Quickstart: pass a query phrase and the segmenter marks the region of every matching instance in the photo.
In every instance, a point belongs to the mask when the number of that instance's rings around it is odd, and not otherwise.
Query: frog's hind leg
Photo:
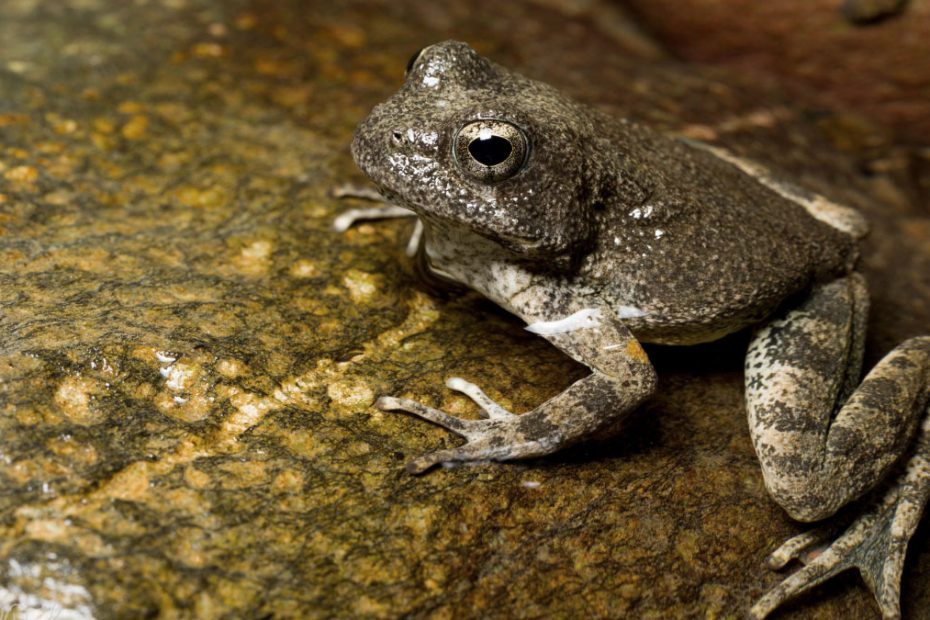
[[[907,340],[890,353],[857,386],[867,308],[867,293],[861,277],[856,274],[816,288],[807,300],[758,331],[751,343],[746,364],[746,391],[751,435],[769,492],[796,520],[813,521],[829,517],[845,504],[859,498],[888,478],[893,482],[879,488],[854,522],[816,557],[766,595],[751,609],[751,616],[762,619],[784,601],[848,568],[857,567],[874,593],[885,618],[899,618],[899,586],[906,545],[917,524],[930,492],[930,425],[927,408],[930,391],[930,337]],[[770,557],[770,565],[777,568],[829,536],[829,532],[823,530],[789,540]],[[909,449],[913,450],[902,473],[895,475]]]

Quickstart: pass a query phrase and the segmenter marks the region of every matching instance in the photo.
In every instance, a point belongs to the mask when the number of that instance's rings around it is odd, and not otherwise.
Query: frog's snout
[[[431,156],[435,154],[439,140],[438,133],[427,128],[419,128],[411,126],[394,126],[388,130],[386,137],[389,149],[395,152],[406,155],[414,155]]]
[[[391,147],[397,149],[408,149],[414,142],[410,139],[414,136],[407,134],[413,132],[411,130],[400,127],[396,127],[387,132],[389,133],[388,140]]]

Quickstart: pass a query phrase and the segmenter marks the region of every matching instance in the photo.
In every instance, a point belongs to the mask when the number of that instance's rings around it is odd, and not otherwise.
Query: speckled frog
[[[757,602],[749,615],[762,619],[785,600],[852,566],[859,568],[886,618],[899,617],[899,585],[906,546],[930,493],[930,336],[900,344],[860,381],[868,298],[865,282],[854,270],[864,223],[855,212],[776,179],[759,166],[712,147],[667,136],[627,121],[613,119],[575,102],[550,87],[493,64],[462,43],[449,41],[426,48],[411,60],[403,87],[359,125],[351,148],[356,161],[391,206],[347,212],[336,223],[342,229],[356,219],[414,214],[419,222],[410,247],[428,277],[471,287],[526,322],[527,328],[591,369],[590,374],[529,412],[517,416],[491,400],[476,386],[456,377],[447,383],[479,404],[482,420],[462,419],[406,399],[381,397],[378,408],[417,415],[465,438],[464,445],[415,458],[407,468],[419,473],[440,462],[537,458],[582,440],[637,408],[656,389],[656,374],[640,342],[685,345],[707,342],[748,327],[755,328],[745,360],[745,390],[750,432],[769,494],[796,520],[824,520],[848,503],[867,496],[859,514],[842,533],[828,525],[790,539],[768,559],[776,569],[793,559],[812,559]]]

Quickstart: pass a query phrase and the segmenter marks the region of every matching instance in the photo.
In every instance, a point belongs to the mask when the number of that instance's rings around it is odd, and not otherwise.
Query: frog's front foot
[[[759,600],[750,611],[750,618],[762,619],[787,600],[850,568],[857,568],[876,599],[884,620],[900,619],[900,585],[907,544],[917,525],[930,488],[930,460],[924,443],[908,463],[906,470],[884,494],[876,496],[858,517],[832,542],[821,548],[821,544],[835,533],[836,529],[829,526],[818,528],[789,539],[767,559],[769,567],[777,570],[795,558],[805,564]]]
[[[337,199],[344,199],[351,198],[380,203],[378,207],[356,208],[346,210],[335,218],[332,223],[333,230],[343,233],[360,221],[377,220],[397,218],[416,217],[415,213],[409,209],[388,203],[379,192],[370,188],[357,186],[352,184],[344,184],[331,189],[330,196]],[[421,220],[417,219],[415,226],[407,245],[406,252],[407,256],[414,256],[421,242],[423,231],[423,225]]]
[[[460,378],[451,378],[446,383],[447,387],[463,393],[475,402],[481,410],[482,419],[474,420],[462,419],[411,400],[391,397],[380,397],[375,405],[381,410],[406,412],[436,424],[466,439],[466,443],[456,448],[436,451],[411,460],[406,466],[407,472],[419,474],[437,464],[454,462],[517,459],[544,455],[553,452],[561,444],[557,428],[545,429],[534,423],[532,412],[521,416],[515,415],[492,400],[477,386]]]

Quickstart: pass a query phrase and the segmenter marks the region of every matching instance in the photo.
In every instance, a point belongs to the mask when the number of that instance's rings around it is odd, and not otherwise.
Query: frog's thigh
[[[798,520],[811,521],[827,517],[849,501],[859,497],[883,478],[910,444],[918,422],[926,407],[930,377],[930,338],[914,339],[901,344],[880,362],[856,388],[862,354],[862,343],[867,311],[867,292],[860,276],[855,274],[816,288],[807,300],[759,330],[752,339],[746,361],[746,394],[750,431],[767,487],[773,498]]]

